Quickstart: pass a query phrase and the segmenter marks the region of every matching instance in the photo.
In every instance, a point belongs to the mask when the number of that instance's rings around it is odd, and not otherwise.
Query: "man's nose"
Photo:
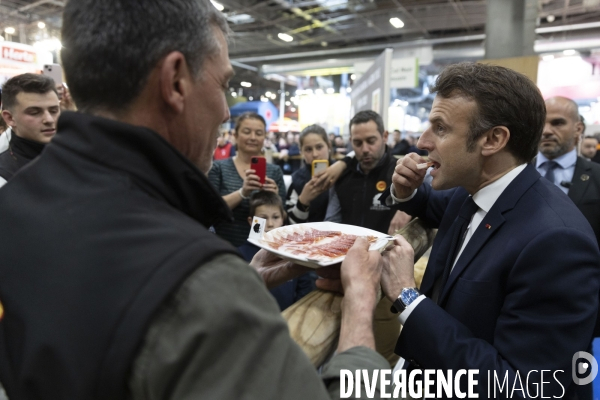
[[[547,136],[552,134],[552,127],[550,123],[545,123],[543,132],[544,133],[542,134]]]
[[[428,136],[432,133],[430,133],[430,128],[426,129],[428,130],[425,130],[418,140],[416,147],[420,149],[425,149],[423,150],[431,151],[433,148],[433,143]]]
[[[222,123],[226,123],[231,118],[230,113],[229,107],[225,98],[225,96],[222,97],[224,97],[225,107],[225,113],[224,118],[222,121]]]
[[[55,120],[54,116],[48,111],[45,111],[43,117],[43,123],[53,123]]]

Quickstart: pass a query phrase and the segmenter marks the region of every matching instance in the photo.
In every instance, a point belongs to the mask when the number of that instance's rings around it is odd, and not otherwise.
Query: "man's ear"
[[[16,123],[13,118],[12,113],[8,110],[2,110],[2,117],[7,125],[11,127],[17,126],[16,125]]]
[[[181,52],[175,51],[168,54],[163,60],[159,67],[160,89],[163,101],[176,113],[179,114],[183,112],[185,106],[186,98],[189,94],[190,90],[190,86],[193,78],[186,62],[185,56]]]
[[[481,151],[483,156],[490,156],[497,153],[506,148],[508,142],[510,138],[510,132],[508,128],[504,126],[496,126],[487,131],[480,139],[482,148]]]
[[[383,139],[384,142],[387,143],[389,134],[390,133],[386,130],[385,130],[382,135]]]
[[[252,220],[253,218],[252,217],[248,217],[247,219],[249,224],[252,225]]]
[[[580,121],[578,122],[576,122],[575,127],[576,130],[575,135],[575,143],[576,145],[580,143],[578,142],[581,142],[583,138],[584,124]]]

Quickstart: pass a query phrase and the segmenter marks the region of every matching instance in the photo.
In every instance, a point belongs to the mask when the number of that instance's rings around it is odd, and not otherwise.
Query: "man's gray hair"
[[[220,29],[227,38],[229,30],[225,17],[207,0],[70,0],[65,7],[63,18],[61,56],[67,82],[74,100],[80,111],[89,112],[106,111],[117,112],[125,110],[141,92],[150,73],[160,60],[173,51],[179,51],[185,56],[188,67],[198,77],[206,57],[218,53],[219,45],[213,29]]]

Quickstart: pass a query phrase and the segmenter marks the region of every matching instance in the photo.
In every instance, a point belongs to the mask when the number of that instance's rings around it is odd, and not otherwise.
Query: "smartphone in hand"
[[[318,175],[319,174],[327,169],[329,165],[329,161],[327,160],[313,160],[312,165],[312,176]]]
[[[261,184],[265,184],[266,178],[266,159],[263,157],[252,157],[251,160],[251,169],[255,170],[256,175],[258,175]]]
[[[51,77],[54,81],[57,88],[63,84],[63,78],[62,67],[58,64],[44,64],[43,67],[42,74]]]

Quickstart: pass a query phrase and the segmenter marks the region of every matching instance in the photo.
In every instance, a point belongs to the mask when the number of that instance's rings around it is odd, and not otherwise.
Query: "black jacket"
[[[335,185],[335,190],[340,203],[342,216],[342,223],[364,227],[384,233],[388,233],[389,225],[396,211],[380,203],[380,198],[389,190],[393,173],[397,161],[386,146],[386,152],[377,166],[366,175],[359,171],[357,158],[353,158],[344,172]]]
[[[310,202],[309,215],[305,220],[296,215],[289,215],[294,213],[295,207],[296,204],[291,204],[292,193],[295,192],[299,197],[304,187],[312,178],[311,168],[305,164],[301,168],[292,174],[292,181],[287,193],[287,199],[288,205],[287,209],[288,213],[288,217],[296,223],[313,222],[321,222],[325,220],[325,217],[329,200],[329,192],[328,190],[322,193]]]
[[[0,176],[6,180],[10,180],[16,172],[26,165],[41,153],[45,146],[45,144],[32,141],[18,136],[11,130],[12,133],[8,149],[1,153],[0,154]]]
[[[216,255],[225,252],[237,253],[233,247],[206,230],[219,218],[231,218],[230,211],[202,173],[162,138],[151,130],[78,113],[64,113],[59,120],[58,133],[39,158],[0,191],[0,255],[0,299],[6,312],[0,323],[0,378],[10,399],[125,399],[129,369],[152,317],[165,299],[197,268]]]

